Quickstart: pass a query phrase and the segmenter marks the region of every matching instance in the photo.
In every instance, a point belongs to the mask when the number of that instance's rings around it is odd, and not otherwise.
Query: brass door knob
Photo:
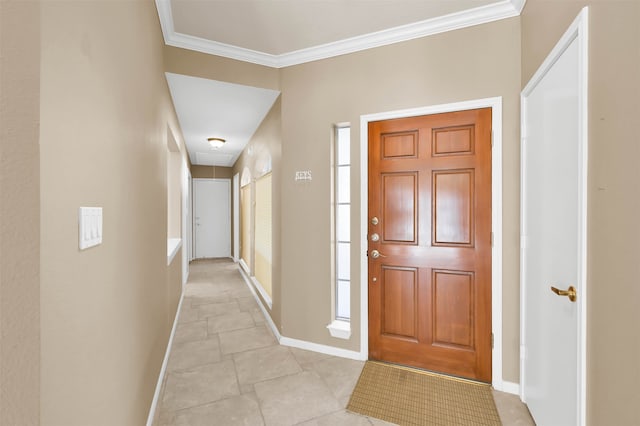
[[[570,287],[566,290],[561,290],[555,287],[551,286],[551,290],[556,294],[560,296],[567,296],[571,302],[575,302],[577,298],[577,296],[576,289],[572,286],[568,286]]]

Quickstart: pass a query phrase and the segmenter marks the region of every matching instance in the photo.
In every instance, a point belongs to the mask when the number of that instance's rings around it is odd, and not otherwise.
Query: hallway
[[[197,426],[204,425],[381,425],[390,423],[349,413],[345,409],[363,365],[363,361],[356,361],[279,345],[265,322],[264,317],[236,265],[229,259],[191,262],[190,277],[186,287],[155,422],[156,426],[183,425]],[[524,425],[533,424],[526,409],[516,396],[494,391],[497,407],[504,425]]]

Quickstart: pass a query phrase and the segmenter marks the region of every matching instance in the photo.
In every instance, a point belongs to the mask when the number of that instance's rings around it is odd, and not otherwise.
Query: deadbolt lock
[[[371,220],[371,224],[373,225],[377,225],[379,222],[379,221],[377,217],[373,217]]]

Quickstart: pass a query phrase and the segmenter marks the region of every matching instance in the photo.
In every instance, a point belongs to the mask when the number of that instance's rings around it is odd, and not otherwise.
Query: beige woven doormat
[[[367,361],[346,409],[350,411],[401,425],[502,425],[494,402],[490,385],[431,373],[419,370],[372,361]]]

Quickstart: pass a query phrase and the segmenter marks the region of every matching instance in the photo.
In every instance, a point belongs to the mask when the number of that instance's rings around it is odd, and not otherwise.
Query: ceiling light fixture
[[[207,140],[212,148],[214,149],[218,149],[222,147],[226,141],[225,139],[214,137],[210,137],[212,138],[208,138]]]

